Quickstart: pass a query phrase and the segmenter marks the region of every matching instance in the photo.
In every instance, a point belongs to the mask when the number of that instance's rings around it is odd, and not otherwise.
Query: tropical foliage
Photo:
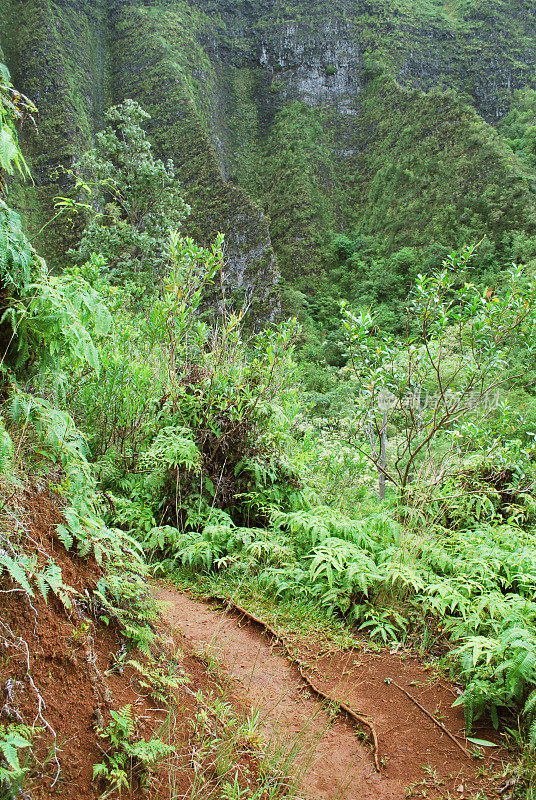
[[[83,558],[92,555],[104,570],[90,603],[99,619],[118,624],[132,646],[149,651],[155,611],[145,580],[149,572],[229,590],[255,585],[271,601],[320,610],[384,644],[396,641],[440,643],[461,682],[468,729],[484,713],[498,726],[505,715],[521,714],[529,747],[536,745],[536,619],[534,522],[533,393],[527,375],[532,361],[535,317],[533,282],[521,267],[512,267],[500,288],[479,288],[468,273],[472,247],[447,256],[439,268],[416,276],[410,297],[407,336],[381,335],[371,315],[352,304],[342,305],[347,340],[338,419],[319,417],[306,408],[293,349],[302,331],[294,319],[250,332],[243,312],[229,311],[224,301],[211,310],[206,301],[224,266],[222,235],[206,248],[176,230],[185,211],[171,166],[154,159],[141,124],[147,117],[137,104],[128,101],[108,112],[109,127],[81,163],[78,190],[97,185],[104,210],[89,220],[71,268],[53,276],[28,242],[18,216],[4,203],[1,212],[3,386],[0,449],[2,480],[21,480],[23,473],[46,475],[65,505],[57,536]],[[161,740],[137,741],[130,707],[125,705],[99,733],[107,748],[94,774],[110,791],[128,788],[130,773],[145,783],[168,748]],[[69,609],[74,595],[54,561],[37,563],[21,534],[2,537],[0,568],[29,600],[54,596]],[[0,728],[0,780],[17,787],[26,774],[21,758],[30,744],[26,729]],[[421,409],[404,400],[427,392],[436,399]],[[506,396],[491,408],[483,402],[499,386]],[[4,124],[13,125],[16,111],[3,101]],[[379,471],[382,498],[374,492]]]
[[[105,259],[108,280],[118,283],[128,278],[134,279],[139,286],[152,283],[169,256],[169,230],[177,230],[189,210],[180,193],[172,161],[163,162],[153,156],[150,143],[141,124],[151,117],[135,102],[127,99],[123,104],[112,108],[106,113],[107,128],[96,135],[95,148],[85,154],[75,167],[78,177],[76,186],[85,201],[90,200],[89,209],[98,209],[86,227],[77,249],[77,261],[82,264],[94,253],[100,253]]]

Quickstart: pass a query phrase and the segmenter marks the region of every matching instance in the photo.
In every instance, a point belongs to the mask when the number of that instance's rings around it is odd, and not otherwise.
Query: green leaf
[[[73,543],[73,537],[66,527],[63,525],[58,525],[56,529],[58,536],[68,551],[71,548]]]
[[[485,740],[472,737],[466,737],[468,741],[472,743],[480,746],[489,747],[495,747],[500,746],[495,743]]]
[[[107,334],[111,328],[112,320],[110,313],[103,303],[99,303],[96,308],[95,315],[95,332],[98,336]]]
[[[2,565],[6,568],[13,580],[17,583],[32,597],[34,597],[34,593],[30,586],[24,569],[18,564],[5,552],[0,552],[0,565]]]
[[[13,174],[13,164],[18,162],[19,158],[19,151],[11,130],[7,124],[4,124],[0,129],[0,167],[10,174]]]
[[[47,602],[49,587],[42,574],[38,573],[35,577],[39,589],[46,603]]]
[[[12,769],[17,771],[20,770],[20,764],[18,758],[18,754],[15,745],[7,741],[0,741],[0,749],[4,757],[8,764]]]
[[[23,748],[30,747],[31,743],[19,733],[15,730],[11,730],[8,734],[7,740],[11,744],[17,748]]]

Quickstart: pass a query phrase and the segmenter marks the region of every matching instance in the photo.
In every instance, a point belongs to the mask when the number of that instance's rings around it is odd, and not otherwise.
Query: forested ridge
[[[536,110],[534,5],[526,0],[365,3],[148,2],[0,0],[0,382],[0,798],[308,798],[496,797],[533,798],[536,733],[536,548],[534,351],[536,340]],[[286,699],[255,693],[258,682],[293,687],[290,713],[312,717],[313,734],[272,713]],[[351,752],[352,724],[365,744],[354,772],[337,755],[337,736]],[[407,715],[394,739],[382,706],[384,693],[394,715]],[[213,640],[228,632],[217,653],[204,634],[214,626]]]

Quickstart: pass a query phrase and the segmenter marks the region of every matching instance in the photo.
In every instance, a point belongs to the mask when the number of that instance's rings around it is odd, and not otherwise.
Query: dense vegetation
[[[512,261],[531,262],[535,252],[534,167],[524,154],[522,125],[531,128],[530,100],[516,118],[516,131],[507,129],[521,97],[534,89],[534,20],[528,0],[457,2],[447,0],[387,3],[377,0],[363,6],[329,0],[267,4],[249,2],[108,0],[50,3],[0,0],[0,43],[21,88],[36,100],[50,73],[55,76],[40,104],[39,137],[28,128],[26,139],[37,182],[13,195],[33,236],[49,218],[51,198],[65,190],[65,179],[53,171],[59,162],[68,168],[90,145],[108,106],[132,96],[151,114],[150,133],[158,156],[173,159],[192,212],[182,229],[207,247],[220,230],[226,234],[227,284],[241,298],[250,294],[256,316],[274,320],[282,302],[285,316],[296,315],[303,327],[302,342],[308,388],[323,393],[337,382],[331,373],[345,362],[337,300],[381,307],[382,323],[399,332],[405,297],[418,270],[431,268],[452,249],[484,240],[473,263],[479,282],[493,286]],[[60,221],[43,229],[38,240],[42,252],[63,264],[67,244],[77,245],[80,229]]]
[[[166,576],[204,591],[286,605],[296,618],[330,617],[383,644],[399,641],[442,653],[442,665],[461,679],[468,732],[477,718],[488,714],[494,725],[514,729],[518,717],[528,763],[536,740],[536,576],[533,358],[536,321],[533,92],[520,92],[497,132],[459,97],[402,87],[370,61],[349,163],[332,158],[336,126],[330,111],[294,100],[274,110],[266,134],[229,168],[272,215],[271,230],[285,278],[284,301],[301,319],[255,326],[248,296],[226,294],[224,235],[208,240],[244,196],[220,178],[201,128],[214,122],[193,110],[197,86],[173,100],[189,111],[171,121],[194,148],[189,164],[164,161],[163,134],[137,102],[128,100],[103,114],[103,129],[48,208],[47,230],[61,247],[60,269],[38,257],[5,193],[0,201],[2,389],[0,467],[6,488],[40,476],[65,502],[61,541],[84,558],[91,553],[107,569],[94,595],[96,614],[121,625],[132,646],[149,651],[155,614],[146,585],[147,575]],[[0,565],[27,599],[52,593],[67,607],[73,601],[55,562],[38,567],[20,530],[1,533]],[[14,172],[28,173],[17,139],[17,123],[36,112],[30,101],[15,92],[4,69],[0,91],[0,191]],[[31,746],[32,731],[19,723],[0,727],[0,781],[15,796],[26,775],[18,756]],[[126,779],[124,766],[135,754],[128,708],[100,733],[116,743],[115,760],[96,765],[95,777],[112,789]],[[137,16],[149,16],[156,38],[175,25],[178,10],[138,9],[120,22],[123,36],[135,39]],[[256,264],[264,269],[272,256],[260,222]],[[63,217],[71,218],[74,248],[63,247]],[[146,769],[166,752],[154,741]],[[301,381],[305,371],[315,404],[313,411]],[[347,184],[338,179],[351,162],[354,177]],[[151,65],[150,82],[163,66],[164,56]],[[243,93],[254,91],[243,73]],[[198,230],[201,243],[185,234]]]

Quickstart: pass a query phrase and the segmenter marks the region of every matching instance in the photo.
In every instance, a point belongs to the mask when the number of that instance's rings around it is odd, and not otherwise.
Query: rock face
[[[259,64],[272,75],[278,75],[285,83],[280,95],[284,101],[299,100],[312,107],[328,107],[340,114],[357,114],[359,92],[362,87],[361,78],[360,49],[357,42],[355,28],[347,22],[328,17],[314,28],[309,24],[295,22],[276,27],[271,34],[261,37]]]
[[[151,113],[150,132],[159,155],[173,158],[193,211],[187,230],[205,243],[220,229],[227,234],[228,283],[251,300],[258,316],[272,320],[280,312],[279,275],[307,292],[312,278],[322,270],[321,244],[327,233],[359,228],[386,234],[386,248],[420,241],[430,209],[418,206],[428,179],[425,162],[428,150],[397,180],[396,194],[424,220],[401,232],[384,226],[378,192],[388,168],[391,184],[399,165],[385,155],[399,151],[392,132],[405,136],[405,153],[420,152],[432,127],[445,133],[436,144],[440,151],[470,152],[476,167],[464,163],[462,181],[447,157],[441,161],[442,181],[459,196],[460,213],[478,213],[464,205],[468,186],[508,185],[500,210],[510,227],[531,232],[535,204],[528,181],[489,126],[507,112],[514,91],[534,81],[536,61],[536,25],[529,0],[471,0],[465,3],[439,1],[433,7],[424,0],[304,0],[283,5],[277,0],[23,0],[0,0],[0,44],[17,85],[37,102],[41,112],[39,136],[27,136],[37,185],[15,195],[28,219],[39,227],[50,198],[58,192],[58,179],[50,176],[57,163],[68,164],[89,145],[108,105],[132,96]],[[73,237],[71,229],[53,228],[43,238],[44,250],[61,252]],[[496,223],[480,209],[477,222],[489,236],[497,236]],[[486,150],[491,161],[483,176],[473,152]],[[444,233],[455,244],[461,235],[453,221],[446,221]],[[440,191],[426,201],[441,203]],[[425,115],[428,122],[414,126]]]

